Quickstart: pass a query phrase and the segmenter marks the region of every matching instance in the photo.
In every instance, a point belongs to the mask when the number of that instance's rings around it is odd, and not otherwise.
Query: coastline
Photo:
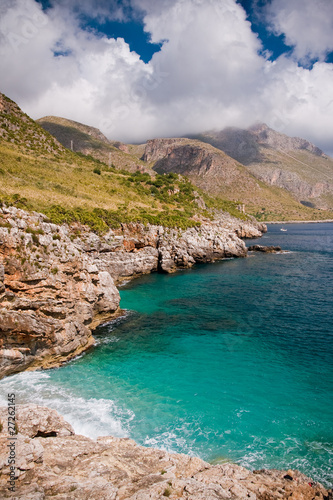
[[[189,500],[238,500],[242,499],[257,500],[289,499],[310,500],[314,497],[319,500],[327,500],[332,497],[332,491],[328,491],[323,485],[297,471],[287,470],[265,470],[251,471],[232,463],[224,463],[212,465],[198,458],[182,454],[174,454],[158,449],[139,446],[131,439],[108,436],[99,437],[95,440],[75,434],[70,424],[54,410],[33,404],[34,405],[17,405],[16,412],[17,433],[14,440],[9,437],[6,427],[0,430],[0,486],[1,498],[10,498],[40,500],[51,498],[62,500],[159,500],[165,498]],[[5,421],[8,411],[6,407],[0,407],[0,420]],[[10,452],[16,459],[14,466],[8,465],[7,457]],[[9,451],[7,444],[9,439],[12,446]]]
[[[121,228],[99,235],[81,225],[73,227],[51,224],[43,214],[4,206],[0,211],[0,369],[0,377],[26,370],[55,367],[89,349],[94,343],[92,332],[97,326],[115,318],[118,314],[120,298],[116,284],[150,272],[174,273],[179,269],[191,268],[197,262],[212,262],[228,257],[247,257],[247,248],[242,238],[258,238],[268,229],[264,224],[254,221],[243,221],[235,218],[226,213],[220,213],[219,218],[212,221],[205,219],[198,226],[184,230],[134,223],[122,224]]]
[[[202,488],[206,488],[206,481],[203,481],[204,486],[202,486],[201,475],[205,470],[210,479],[214,477],[214,484],[217,484],[224,488],[226,477],[232,486],[227,488],[228,498],[235,499],[241,498],[245,491],[237,488],[248,487],[248,491],[246,493],[246,498],[261,499],[260,495],[259,488],[264,488],[267,495],[271,495],[271,498],[278,498],[277,491],[285,490],[289,494],[294,490],[297,495],[300,490],[303,493],[305,488],[307,495],[314,494],[315,490],[313,485],[317,488],[323,488],[319,483],[315,483],[310,478],[291,470],[279,471],[271,471],[273,470],[249,472],[250,471],[231,463],[213,466],[204,462],[199,459],[194,459],[200,461],[200,465],[203,469],[196,473],[194,478],[197,482],[190,496],[180,496],[180,498],[195,498],[194,493],[195,489]],[[91,470],[87,469],[90,475],[95,472],[96,463],[104,460],[105,456],[109,454],[113,455],[126,447],[126,452],[139,457],[143,462],[149,458],[151,464],[151,456],[158,457],[160,461],[163,451],[152,448],[149,449],[140,447],[130,440],[111,437],[112,436],[97,438],[97,442],[82,436],[63,437],[60,443],[60,436],[52,436],[53,442],[49,441],[44,436],[42,440],[32,436],[30,443],[32,448],[38,448],[40,443],[44,446],[45,459],[42,466],[39,466],[40,456],[35,462],[33,466],[36,481],[41,489],[48,487],[47,482],[49,480],[47,474],[40,472],[51,466],[47,461],[51,449],[53,453],[60,446],[64,446],[69,454],[76,453],[78,447],[81,451],[81,447],[90,450],[94,447],[94,464]],[[149,494],[141,484],[142,483],[138,483],[139,488],[138,493],[132,493],[141,497],[133,496],[133,500],[156,497],[148,497],[153,492],[159,495],[155,498],[163,498],[165,490],[161,490],[161,486],[166,489],[170,487],[171,491],[179,491],[178,479],[186,483],[194,477],[178,472],[173,476],[169,476],[169,467],[166,473],[161,474],[159,468],[155,474],[159,478],[149,486]],[[75,483],[76,488],[75,496],[71,497],[69,489],[66,498],[81,499],[85,499],[84,493],[81,492],[82,485],[80,481]],[[179,457],[184,457],[184,455],[176,455],[168,454],[173,465],[172,473],[174,474],[174,464],[179,462]],[[135,273],[134,275],[122,278],[116,282],[120,285],[125,280],[129,281],[140,275]],[[32,475],[23,468],[20,479],[22,488],[24,487],[25,474]],[[65,479],[63,473],[59,479],[57,487],[53,484],[55,495],[55,499],[57,497],[56,488],[61,488],[59,483]],[[64,459],[63,455],[58,455],[54,454],[54,461],[58,463],[62,463]],[[211,490],[202,490],[202,494],[207,496],[197,497],[199,498],[210,498]],[[246,482],[249,478],[249,485],[255,482],[259,492],[251,490],[252,486],[247,486]],[[118,309],[114,317],[105,317],[106,321],[115,319],[117,314],[123,315],[124,312]],[[319,489],[317,498],[331,498],[326,496],[326,493]],[[108,464],[110,475],[114,474],[114,463]],[[82,475],[82,469],[79,464],[76,474]],[[103,448],[98,447],[96,443],[103,443],[107,446]],[[25,498],[26,490],[22,489],[22,496],[17,498]],[[155,466],[160,468],[160,462],[156,462]],[[191,458],[186,456],[186,460],[194,460]],[[123,499],[132,498],[124,495]],[[84,457],[87,458],[87,453],[83,452]],[[132,462],[126,466],[133,466]],[[285,475],[293,479],[286,479]],[[237,491],[239,496],[233,495]],[[74,488],[73,482],[70,488]],[[129,488],[133,488],[132,482]],[[126,487],[122,483],[121,488]],[[300,497],[301,498],[308,498],[308,496]],[[142,478],[143,482],[148,480]],[[90,323],[90,328],[94,323]],[[59,440],[57,445],[55,440]],[[116,498],[122,498],[120,495]],[[49,430],[50,433],[55,431]],[[132,446],[129,446],[130,441]],[[146,493],[147,497],[143,496]],[[252,497],[251,494],[256,495]]]
[[[297,220],[285,221],[265,221],[264,223],[269,225],[274,224],[282,225],[285,224],[305,224],[324,223],[333,223],[333,219],[328,219],[326,220],[309,220],[301,221]]]

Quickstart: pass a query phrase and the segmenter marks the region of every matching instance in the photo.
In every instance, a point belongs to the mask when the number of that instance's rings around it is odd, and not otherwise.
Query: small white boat
[[[288,230],[284,228],[279,229],[284,232],[286,232]]]

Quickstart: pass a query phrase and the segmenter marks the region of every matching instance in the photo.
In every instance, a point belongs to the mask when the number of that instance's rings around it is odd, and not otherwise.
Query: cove
[[[280,232],[281,226],[271,225],[266,236],[250,244],[279,245],[291,252],[284,254],[252,254],[246,259],[225,260],[214,264],[203,265],[171,275],[153,274],[136,279],[121,288],[121,305],[126,311],[126,316],[98,329],[94,334],[98,344],[94,350],[60,368],[45,372],[23,373],[4,379],[0,384],[2,394],[15,390],[19,402],[27,401],[46,405],[56,409],[74,426],[76,432],[92,436],[111,434],[130,437],[140,444],[196,455],[210,462],[231,460],[250,468],[296,468],[329,486],[333,480],[333,365],[332,301],[333,297],[333,224],[288,224],[286,232]]]

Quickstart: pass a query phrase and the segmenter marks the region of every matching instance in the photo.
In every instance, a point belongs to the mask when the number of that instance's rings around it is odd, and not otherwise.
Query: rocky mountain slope
[[[205,206],[200,200],[202,193],[185,179],[173,174],[166,176],[151,175],[143,171],[149,167],[142,167],[143,162],[134,156],[115,148],[117,168],[108,165],[95,158],[74,152],[64,147],[38,124],[24,114],[16,104],[1,93],[0,95],[0,201],[20,207],[43,212],[54,222],[79,222],[87,224],[96,231],[106,230],[111,226],[120,226],[121,222],[147,222],[173,227],[187,227],[197,224],[193,219],[204,212]],[[105,142],[101,133],[95,129],[78,124],[77,132],[94,143],[99,151],[99,145]],[[212,210],[220,205],[207,195],[206,200]],[[131,168],[135,172],[131,172],[120,167]]]
[[[0,498],[10,498],[38,500],[48,499],[71,500],[153,500],[168,498],[172,499],[213,500],[224,499],[275,500],[279,499],[302,500],[332,500],[332,491],[327,491],[324,487],[297,471],[261,470],[252,472],[236,464],[226,463],[213,466],[201,459],[136,445],[135,441],[109,436],[100,437],[95,440],[75,434],[71,426],[54,410],[35,405],[18,405],[16,414],[17,430],[14,441],[10,441],[6,425],[8,414],[8,408],[0,408],[0,419],[2,426],[0,433]],[[17,459],[15,466],[15,492],[9,491],[10,479],[10,468],[7,463],[9,442],[14,442]]]
[[[228,128],[222,131],[204,133],[193,138],[157,139],[148,141],[146,145],[127,145],[110,141],[98,130],[92,127],[58,117],[44,117],[38,121],[44,128],[55,136],[65,147],[70,148],[72,142],[74,150],[98,159],[119,169],[124,168],[133,172],[139,169],[153,176],[155,171],[160,173],[173,172],[188,176],[192,182],[209,194],[231,201],[240,201],[248,213],[264,220],[305,220],[333,218],[333,160],[323,154],[321,150],[304,139],[288,137],[273,130],[263,124],[258,124],[247,130]]]
[[[198,262],[211,262],[226,257],[245,257],[248,251],[240,237],[259,237],[266,227],[254,222],[240,221],[226,214],[214,221],[202,221],[201,226],[181,230],[141,224],[122,224],[119,229],[111,229],[102,235],[90,231],[88,227],[77,224],[73,226],[51,224],[44,215],[4,206],[0,210],[0,377],[26,369],[56,366],[93,346],[92,329],[119,313],[119,294],[115,284],[123,279],[154,271],[173,272],[178,268],[187,268]]]
[[[137,148],[117,141],[111,141],[106,138],[99,129],[60,117],[48,116],[37,120],[41,127],[51,134],[66,148],[90,156],[118,169],[125,169],[131,172],[140,171],[153,173],[139,157],[134,154]]]
[[[257,124],[247,129],[227,128],[221,131],[212,131],[196,136],[201,140],[206,142],[223,151],[236,160],[242,163],[255,177],[268,185],[280,187],[290,192],[297,200],[305,205],[329,210],[333,210],[333,159],[324,154],[318,147],[303,139],[295,137],[291,137],[273,130],[264,124]]]
[[[319,210],[312,210],[304,206],[289,192],[283,186],[278,187],[269,182],[266,183],[256,177],[254,173],[224,152],[209,144],[197,140],[183,138],[177,139],[155,139],[147,142],[143,158],[147,162],[159,173],[176,172],[189,177],[192,182],[208,193],[230,200],[238,200],[240,204],[244,204],[246,212],[264,220],[298,220],[310,220],[319,218],[332,218],[333,213],[325,213]],[[240,145],[237,139],[234,143]]]
[[[58,141],[50,134],[37,125],[30,117],[23,112],[16,103],[0,92],[0,140],[16,146],[20,146],[22,151],[29,152],[33,152],[37,151],[42,154],[51,154],[58,155],[64,152],[64,149]]]

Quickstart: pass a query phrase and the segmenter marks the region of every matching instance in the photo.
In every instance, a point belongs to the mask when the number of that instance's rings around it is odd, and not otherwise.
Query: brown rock
[[[226,499],[237,500],[241,499],[260,500],[292,499],[307,500],[313,499],[326,500],[331,494],[324,487],[297,471],[260,470],[252,472],[234,464],[224,464],[213,466],[197,458],[184,455],[171,454],[160,450],[138,446],[130,439],[115,438],[110,436],[99,438],[95,441],[86,437],[71,435],[71,427],[53,410],[34,405],[22,407],[18,406],[18,423],[21,433],[16,436],[16,451],[19,458],[16,464],[16,484],[15,499],[32,499],[85,500],[92,499],[135,500],[170,499],[205,500]],[[0,436],[0,498],[14,498],[8,488],[8,482],[10,470],[8,466],[7,435],[1,431]],[[23,426],[20,421],[31,417],[32,425]],[[45,437],[28,437],[41,432]],[[0,412],[3,417],[7,409],[3,407]],[[286,479],[285,475],[290,475],[293,479]]]
[[[10,227],[0,227],[0,377],[26,369],[54,367],[72,358],[91,347],[94,343],[91,331],[102,322],[110,320],[113,315],[118,314],[119,294],[114,282],[159,270],[170,273],[180,268],[189,268],[197,262],[211,262],[228,257],[244,257],[248,252],[240,237],[257,237],[267,228],[253,221],[240,221],[221,211],[215,221],[203,220],[198,227],[181,230],[133,223],[123,224],[119,230],[110,230],[105,236],[99,236],[84,227],[80,227],[81,237],[74,236],[69,227],[46,223],[44,215],[35,213],[31,214],[13,207],[2,207],[0,215],[10,221]],[[31,232],[26,233],[26,228],[32,228],[38,235],[38,241],[33,242]]]

